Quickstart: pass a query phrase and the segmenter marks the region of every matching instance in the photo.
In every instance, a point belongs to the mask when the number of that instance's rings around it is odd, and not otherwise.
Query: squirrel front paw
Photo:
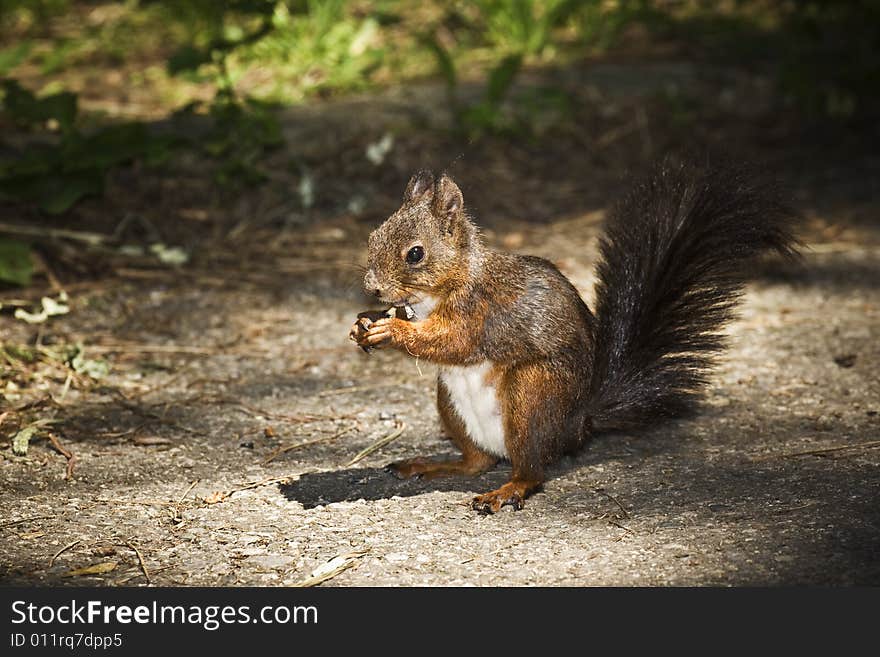
[[[353,341],[361,347],[365,352],[369,353],[372,349],[373,345],[369,345],[365,341],[370,328],[377,320],[388,318],[391,308],[387,311],[366,311],[358,314],[358,319],[352,326],[349,333],[349,339]]]
[[[358,338],[358,344],[363,347],[376,348],[399,346],[401,342],[402,326],[405,322],[396,318],[386,317],[371,323],[364,334]]]
[[[360,346],[366,351],[369,352],[370,348],[363,343],[363,342],[372,323],[367,317],[359,317],[357,321],[352,326],[349,333],[349,339],[353,341]]]

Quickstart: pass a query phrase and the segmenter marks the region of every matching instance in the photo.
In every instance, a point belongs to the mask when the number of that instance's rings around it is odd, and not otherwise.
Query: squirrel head
[[[411,178],[404,194],[402,206],[370,234],[368,245],[368,268],[363,282],[366,292],[396,306],[417,303],[427,297],[443,296],[467,279],[470,257],[479,247],[477,229],[465,213],[462,193],[453,180],[444,173],[438,180],[431,172],[422,170]]]

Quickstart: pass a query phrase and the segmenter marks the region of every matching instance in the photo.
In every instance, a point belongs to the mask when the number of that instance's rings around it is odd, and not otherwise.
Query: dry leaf
[[[327,562],[319,566],[311,572],[310,577],[293,585],[295,587],[304,587],[306,588],[316,586],[338,575],[348,569],[356,565],[359,559],[368,553],[368,550],[357,550],[341,555],[337,555]]]
[[[347,556],[337,555],[325,563],[319,566],[312,571],[310,577],[318,579],[318,577],[322,579],[342,569],[351,563],[353,559]]]
[[[227,498],[228,494],[222,491],[217,491],[209,495],[204,498],[204,502],[207,504],[215,504],[221,502]]]
[[[104,574],[113,571],[119,563],[115,561],[108,561],[95,564],[85,567],[69,571],[64,576],[69,577],[73,576],[96,575]]]

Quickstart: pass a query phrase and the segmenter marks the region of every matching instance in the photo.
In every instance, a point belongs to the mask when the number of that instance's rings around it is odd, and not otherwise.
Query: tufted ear
[[[423,169],[419,171],[412,177],[407,185],[403,198],[404,202],[409,202],[417,200],[427,194],[433,194],[434,186],[434,176],[431,171]]]
[[[436,185],[433,201],[433,209],[435,214],[440,218],[445,230],[451,233],[454,229],[463,211],[463,196],[457,184],[449,177],[444,173]]]

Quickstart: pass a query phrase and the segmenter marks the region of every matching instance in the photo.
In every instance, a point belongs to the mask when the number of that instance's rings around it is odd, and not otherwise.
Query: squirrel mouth
[[[409,299],[406,299],[398,301],[392,303],[392,307],[399,309],[403,309],[407,320],[412,320],[415,315],[415,312],[413,308]]]

